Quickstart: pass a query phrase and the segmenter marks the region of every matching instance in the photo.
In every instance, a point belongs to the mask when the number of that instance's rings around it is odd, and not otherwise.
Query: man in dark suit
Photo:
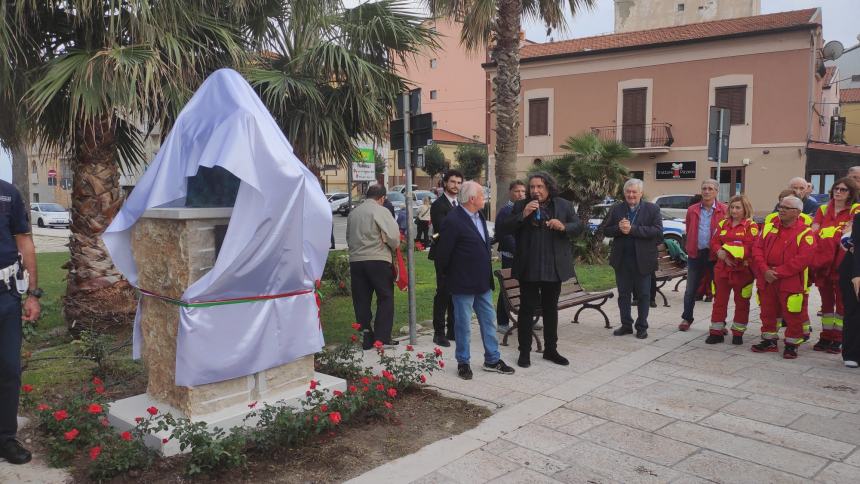
[[[638,315],[635,325],[637,338],[642,339],[647,338],[649,305],[652,273],[657,269],[657,244],[663,234],[662,217],[658,206],[652,203],[642,201],[643,187],[642,180],[630,179],[624,185],[625,202],[619,203],[612,207],[604,223],[604,235],[614,238],[610,256],[610,265],[614,268],[618,294],[618,302],[622,325],[612,333],[619,336],[633,333],[633,321],[631,313],[631,296],[635,289],[638,295]]]
[[[531,334],[535,311],[540,305],[544,324],[545,348],[543,358],[560,365],[568,365],[569,361],[557,352],[558,301],[562,282],[573,276],[573,260],[570,238],[582,232],[583,225],[575,214],[570,202],[557,196],[558,190],[553,179],[546,173],[531,174],[528,183],[530,197],[515,203],[510,216],[496,226],[497,237],[513,234],[516,240],[516,247],[511,275],[520,282],[521,302],[518,318],[518,335],[519,351],[518,366],[525,368],[530,367]]]
[[[477,182],[469,181],[463,184],[461,195],[462,204],[451,211],[443,223],[444,236],[440,238],[436,252],[437,267],[443,270],[446,277],[446,286],[452,297],[455,314],[456,356],[460,378],[468,380],[472,378],[470,363],[470,340],[471,318],[473,310],[477,316],[484,350],[483,370],[505,374],[513,374],[515,370],[501,361],[495,331],[495,314],[492,302],[493,287],[490,240],[482,212],[485,202],[483,188]]]
[[[450,346],[449,340],[455,339],[454,325],[455,317],[450,294],[446,287],[444,268],[435,263],[437,286],[433,304],[434,343],[444,347]],[[431,222],[434,233],[434,243],[431,247],[428,258],[432,260],[436,259],[436,247],[443,236],[443,222],[451,210],[458,205],[457,197],[463,181],[463,174],[456,170],[450,170],[443,176],[444,190],[443,194],[436,199],[431,206]],[[445,321],[447,313],[447,328]]]

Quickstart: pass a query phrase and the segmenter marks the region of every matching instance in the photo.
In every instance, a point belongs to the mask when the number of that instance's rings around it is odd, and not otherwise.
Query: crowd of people
[[[687,280],[678,330],[687,331],[693,326],[696,303],[704,291],[713,298],[706,344],[721,344],[730,332],[732,345],[743,345],[753,296],[760,310],[761,340],[749,347],[756,353],[779,351],[779,330],[784,328],[782,354],[785,359],[796,359],[800,345],[813,338],[808,296],[814,285],[821,295],[821,329],[813,350],[842,355],[845,366],[856,368],[860,359],[860,256],[853,253],[858,234],[851,230],[860,213],[860,167],[852,167],[847,176],[833,182],[828,203],[820,205],[810,195],[811,185],[802,178],[791,179],[772,213],[757,223],[753,218],[753,208],[745,195],[732,196],[726,204],[718,200],[719,182],[706,179],[686,212],[686,254]],[[433,302],[433,343],[447,348],[454,341],[459,377],[472,379],[469,345],[472,314],[476,314],[484,350],[483,370],[511,375],[515,370],[501,359],[496,332],[508,332],[510,320],[501,295],[493,308],[492,244],[497,243],[502,265],[520,285],[519,322],[543,321],[545,348],[542,358],[559,365],[570,364],[558,351],[558,303],[562,283],[573,276],[574,259],[570,240],[585,230],[571,203],[562,197],[552,177],[540,172],[531,174],[526,182],[516,180],[509,185],[509,201],[498,210],[494,236],[490,236],[483,213],[485,195],[479,183],[464,180],[461,173],[452,169],[443,176],[443,191],[434,202],[424,201],[416,217],[422,243],[432,238],[429,256],[436,270],[436,291]],[[632,178],[623,186],[623,200],[612,206],[602,224],[603,233],[612,239],[609,261],[615,272],[620,320],[615,336],[634,334],[638,339],[648,338],[648,316],[654,300],[659,245],[664,242],[660,207],[643,199],[644,183]],[[370,187],[367,199],[378,202],[350,214],[347,231],[355,313],[365,333],[364,348],[369,349],[376,340],[392,346],[393,294],[392,255],[397,242],[397,226],[383,207],[385,189]],[[533,323],[517,326],[518,350],[517,367],[530,367]],[[374,323],[369,305],[374,291],[377,295],[377,309]],[[732,320],[728,320],[729,297],[735,302]]]

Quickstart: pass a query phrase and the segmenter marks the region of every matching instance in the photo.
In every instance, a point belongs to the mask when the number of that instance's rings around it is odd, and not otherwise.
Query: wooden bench
[[[611,328],[608,317],[601,307],[614,295],[611,291],[599,292],[587,292],[579,283],[574,269],[574,276],[562,284],[557,308],[560,310],[577,306],[581,306],[576,313],[572,322],[578,324],[578,319],[581,312],[586,309],[595,309],[605,318],[605,328]],[[509,329],[505,334],[502,341],[502,346],[507,346],[508,338],[518,326],[518,317],[520,305],[520,285],[518,280],[511,277],[511,269],[502,269],[494,271],[503,294],[504,308],[508,313],[511,324]],[[532,329],[532,334],[536,344],[538,352],[542,352],[542,344],[539,336]],[[535,312],[534,319],[531,324],[535,324],[542,314],[542,310],[539,306]]]
[[[667,299],[662,289],[670,280],[678,279],[673,290],[677,293],[680,283],[687,279],[687,270],[686,266],[672,259],[669,254],[667,247],[663,242],[658,245],[658,268],[655,274],[657,292],[662,298],[664,303],[664,307],[670,307]]]

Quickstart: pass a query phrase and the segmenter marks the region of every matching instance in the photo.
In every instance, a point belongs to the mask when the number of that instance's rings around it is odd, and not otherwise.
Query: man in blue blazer
[[[513,375],[514,369],[504,363],[500,358],[495,328],[495,313],[492,301],[493,284],[490,245],[490,240],[484,218],[480,211],[484,207],[485,199],[481,185],[471,180],[462,184],[460,195],[461,203],[448,214],[441,226],[444,236],[439,239],[435,251],[435,264],[444,271],[446,278],[445,283],[452,297],[454,309],[454,328],[456,348],[455,354],[458,364],[458,377],[468,380],[473,376],[470,366],[470,333],[472,310],[477,316],[484,349],[483,370]]]

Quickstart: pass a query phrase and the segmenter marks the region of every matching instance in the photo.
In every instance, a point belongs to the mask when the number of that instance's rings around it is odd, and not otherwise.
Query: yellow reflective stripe
[[[788,296],[786,303],[786,308],[788,312],[793,313],[800,313],[803,305],[804,293],[791,294],[793,295]]]
[[[743,333],[746,329],[747,327],[747,323],[733,323],[731,327],[732,330],[735,331]]]
[[[745,254],[744,247],[740,246],[736,246],[727,244],[723,244],[722,249],[724,250],[737,259],[743,259]]]
[[[828,204],[824,204],[819,207],[819,211],[820,211],[822,215],[826,215],[828,208]]]
[[[821,228],[819,231],[819,237],[823,239],[826,238],[830,238],[834,237],[838,229],[838,227],[834,226],[833,227],[829,227]]]
[[[741,297],[745,299],[750,299],[752,295],[753,287],[754,283],[750,283],[742,288],[741,293]]]
[[[804,224],[807,226],[811,226],[813,221],[813,218],[807,214],[803,213],[800,214],[800,219],[803,220]]]

